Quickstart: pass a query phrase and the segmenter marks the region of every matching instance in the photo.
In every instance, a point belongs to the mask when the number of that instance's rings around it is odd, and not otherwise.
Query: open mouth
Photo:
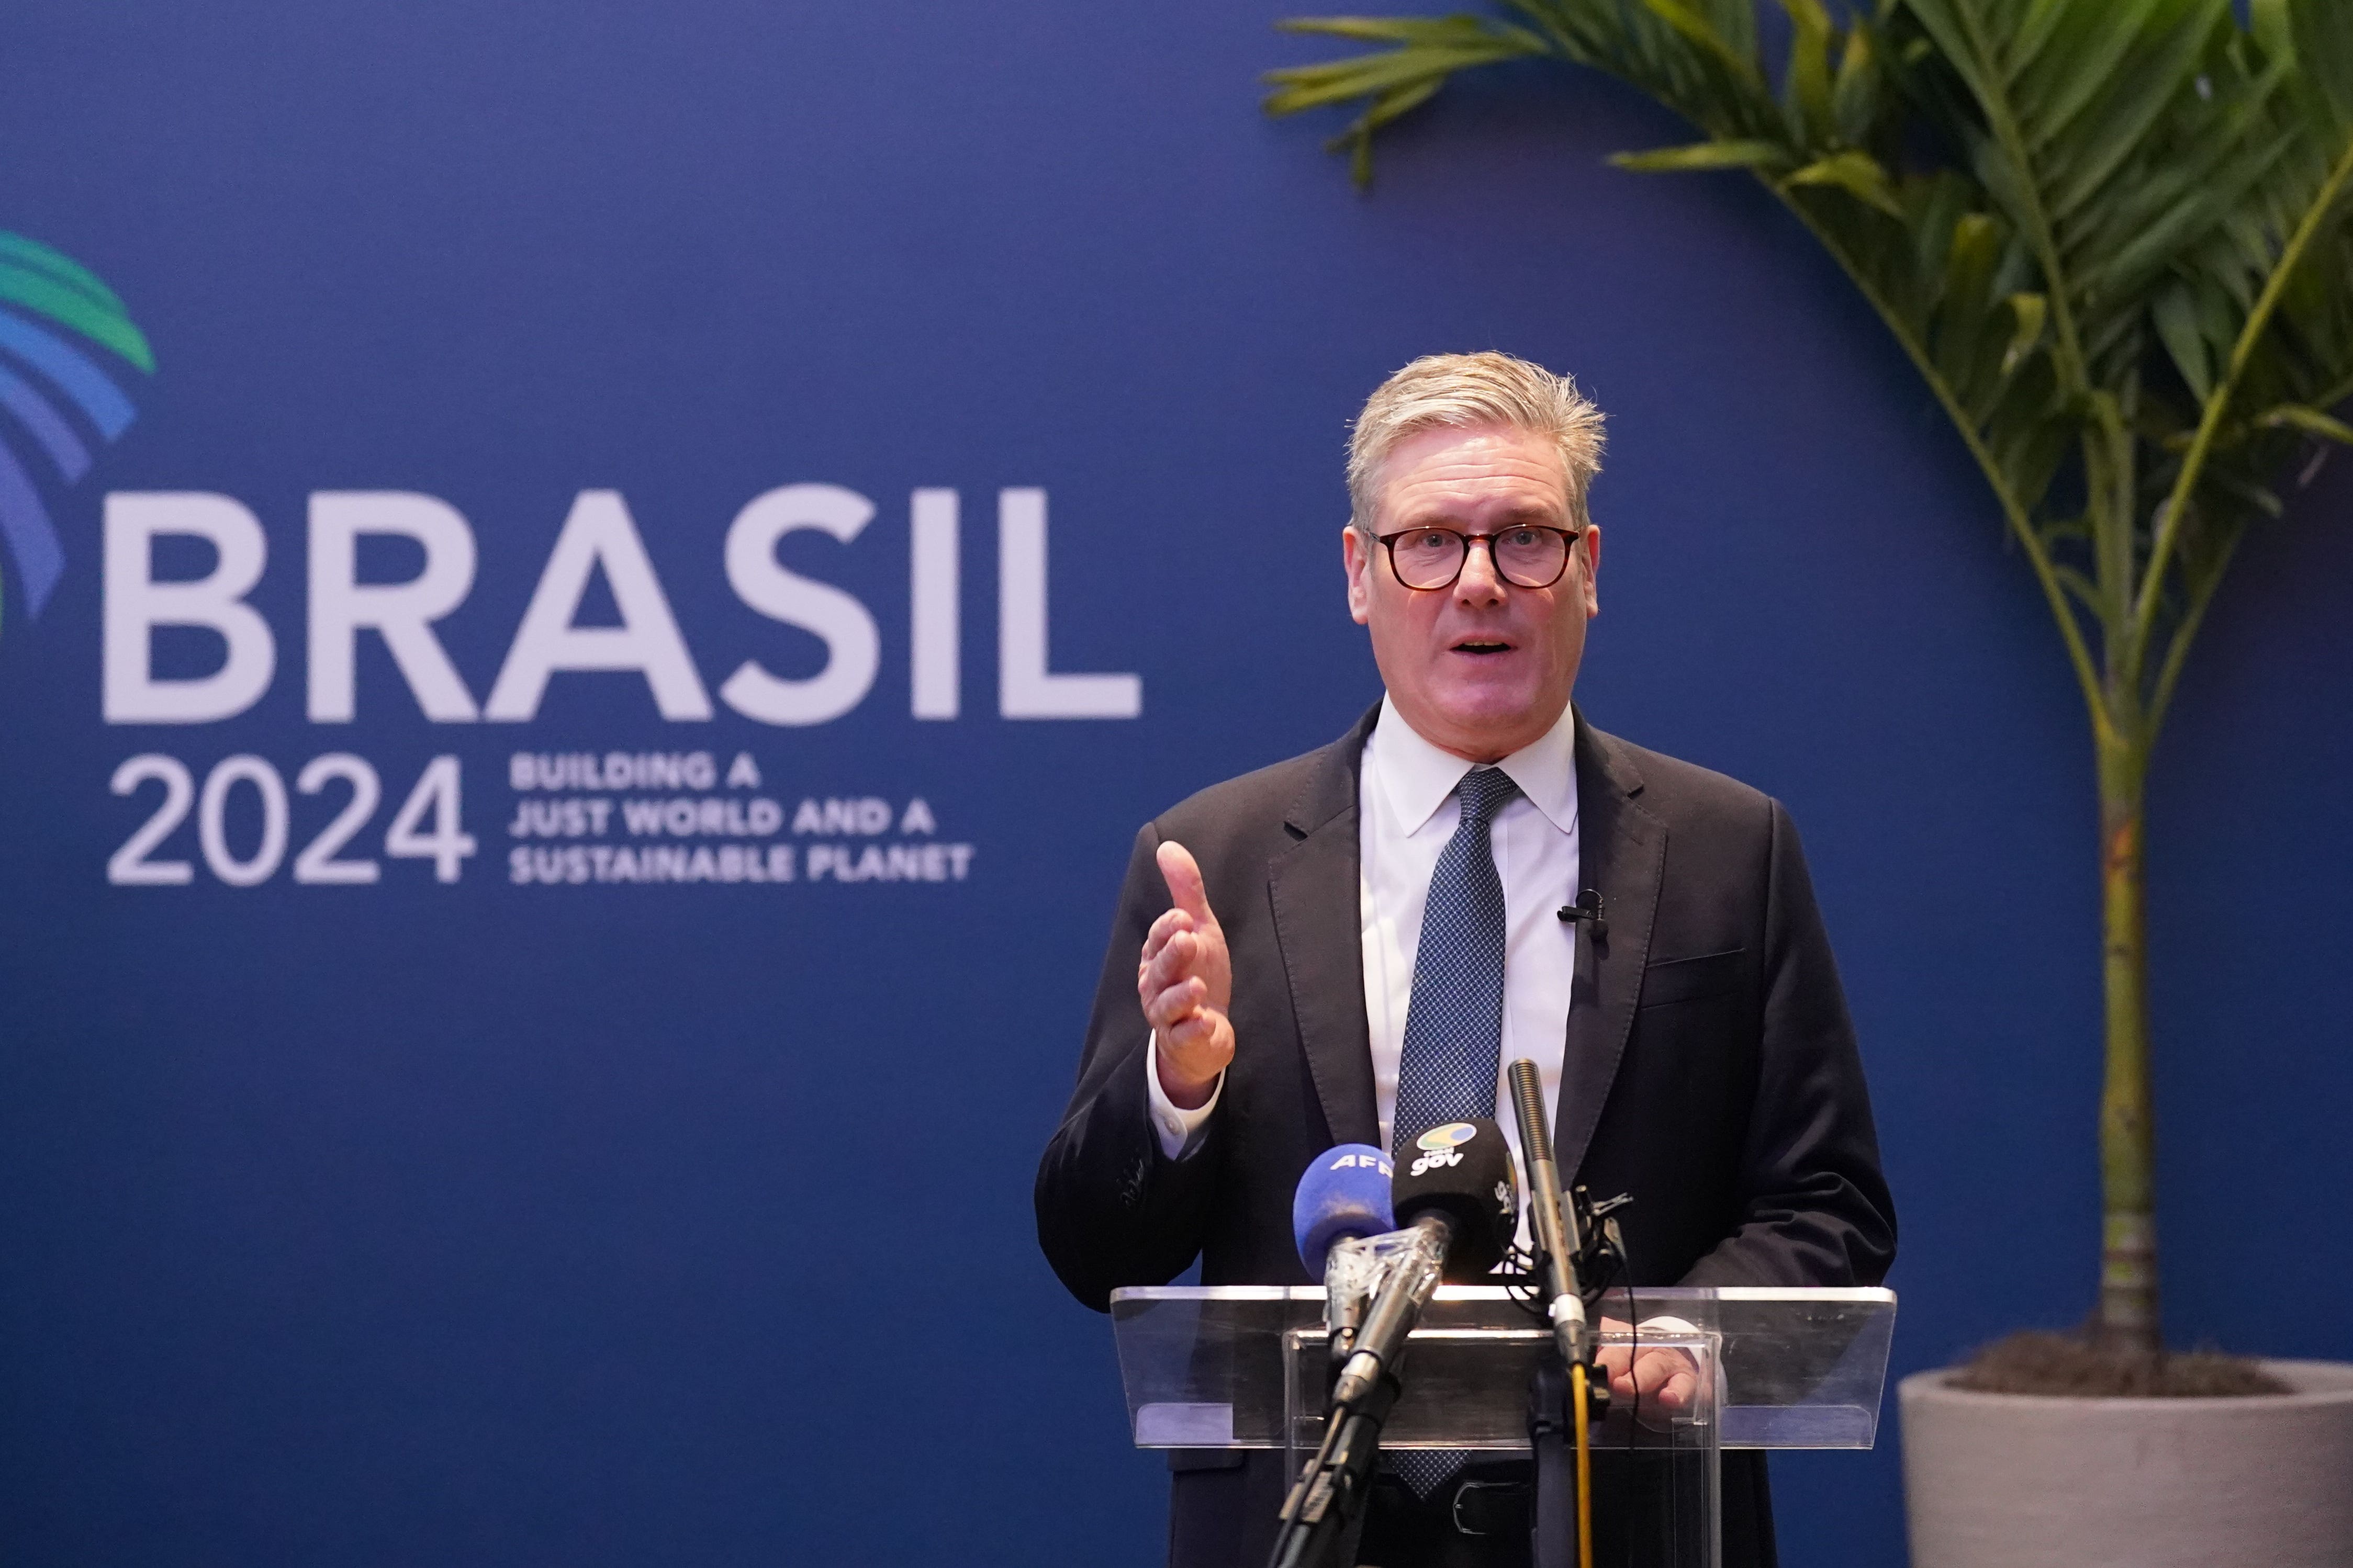
[[[1451,651],[1480,657],[1501,655],[1512,651],[1513,645],[1505,641],[1472,638],[1465,638],[1453,645]]]

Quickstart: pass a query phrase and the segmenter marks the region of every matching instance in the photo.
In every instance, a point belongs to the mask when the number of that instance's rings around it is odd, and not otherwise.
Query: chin
[[[1549,728],[1550,717],[1538,714],[1539,701],[1525,691],[1458,691],[1444,694],[1435,706],[1439,718],[1460,736],[1507,740],[1514,750]]]

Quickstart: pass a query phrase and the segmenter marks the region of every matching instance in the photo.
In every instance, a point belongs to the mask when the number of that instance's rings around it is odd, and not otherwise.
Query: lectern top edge
[[[1896,1299],[1894,1291],[1885,1288],[1768,1287],[1641,1287],[1631,1292],[1638,1302],[1704,1301],[1818,1303],[1893,1307]],[[1321,1286],[1190,1286],[1130,1287],[1113,1290],[1111,1303],[1190,1300],[1217,1301],[1322,1301]],[[1436,1300],[1465,1302],[1504,1300],[1512,1293],[1505,1286],[1447,1285],[1439,1288]]]

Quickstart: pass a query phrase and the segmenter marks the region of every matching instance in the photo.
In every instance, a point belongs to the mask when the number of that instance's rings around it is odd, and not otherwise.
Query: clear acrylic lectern
[[[1600,1342],[1681,1351],[1698,1371],[1699,1398],[1676,1414],[1616,1405],[1594,1433],[1598,1562],[1635,1562],[1672,1568],[1716,1568],[1719,1556],[1717,1458],[1722,1448],[1871,1448],[1874,1440],[1896,1305],[1888,1289],[1726,1288],[1609,1292],[1599,1312],[1621,1325]],[[1116,1290],[1111,1308],[1134,1443],[1145,1447],[1284,1449],[1293,1474],[1321,1439],[1329,1363],[1320,1287],[1165,1288]],[[1403,1363],[1403,1393],[1382,1431],[1382,1447],[1529,1452],[1531,1383],[1552,1339],[1544,1323],[1502,1286],[1443,1286],[1421,1315]]]

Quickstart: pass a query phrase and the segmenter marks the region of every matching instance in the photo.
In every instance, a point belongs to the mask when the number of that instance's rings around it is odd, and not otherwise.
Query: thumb
[[[1161,844],[1156,853],[1157,863],[1176,905],[1202,928],[1215,928],[1217,921],[1208,904],[1202,875],[1194,858],[1185,847],[1172,840]]]

